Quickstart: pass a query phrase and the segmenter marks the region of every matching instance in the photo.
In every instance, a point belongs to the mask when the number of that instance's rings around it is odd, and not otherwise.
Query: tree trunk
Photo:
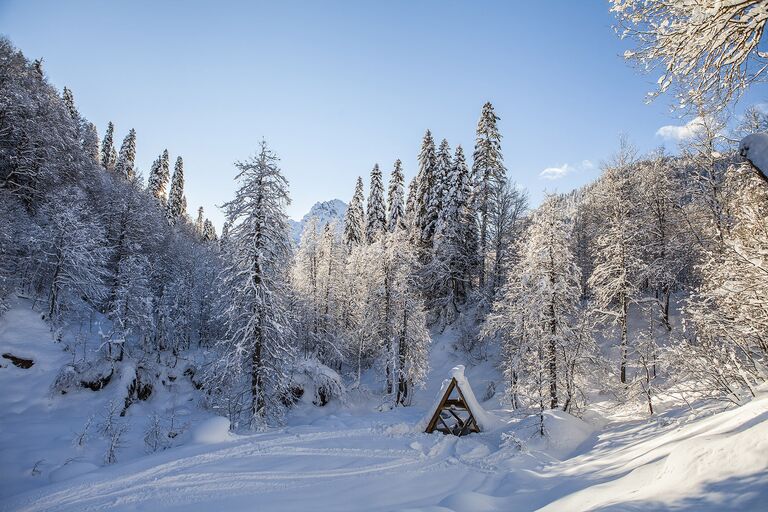
[[[621,355],[620,378],[621,383],[625,384],[627,382],[626,373],[627,360],[628,342],[628,307],[625,294],[622,294],[620,298],[621,308],[620,325],[621,323],[621,340],[620,344],[621,348]]]

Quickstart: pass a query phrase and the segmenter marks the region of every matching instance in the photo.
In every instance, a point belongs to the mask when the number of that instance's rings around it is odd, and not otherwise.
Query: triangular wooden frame
[[[453,376],[450,382],[425,430],[426,433],[431,433],[437,430],[445,434],[450,434],[458,436],[462,436],[474,432],[476,433],[480,431],[473,413],[467,404],[460,387]],[[458,393],[458,399],[451,399],[450,397],[455,388]],[[464,419],[457,413],[464,412],[468,413],[468,418]],[[443,415],[444,412],[448,414]]]

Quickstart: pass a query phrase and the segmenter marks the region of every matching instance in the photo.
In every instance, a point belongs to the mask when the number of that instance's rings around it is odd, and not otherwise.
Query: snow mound
[[[60,482],[71,479],[77,476],[91,472],[100,468],[97,465],[89,462],[79,461],[71,461],[50,472],[49,479],[52,483]]]
[[[230,427],[230,419],[218,416],[209,419],[201,423],[193,432],[193,438],[194,442],[202,444],[212,444],[224,442],[233,439],[229,431]]]
[[[759,170],[765,175],[768,175],[768,133],[757,133],[749,135],[742,139],[739,149],[740,154],[747,159]]]
[[[423,432],[426,428],[439,405],[445,392],[450,384],[452,378],[455,379],[460,390],[481,431],[488,431],[495,430],[504,426],[505,422],[493,414],[488,412],[481,406],[464,374],[466,368],[462,365],[458,365],[450,370],[450,378],[444,380],[440,390],[432,406],[428,409],[428,413],[415,425],[414,431],[419,432]]]
[[[545,435],[543,450],[554,457],[560,459],[564,459],[570,456],[588,439],[594,434],[594,428],[590,425],[582,420],[572,415],[560,410],[550,410],[544,412],[544,419]]]
[[[449,495],[439,504],[455,512],[496,512],[505,508],[501,505],[506,505],[506,498],[499,498],[476,492],[470,491],[465,491]]]

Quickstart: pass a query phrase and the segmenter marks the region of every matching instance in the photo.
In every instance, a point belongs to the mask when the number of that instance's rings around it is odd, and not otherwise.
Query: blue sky
[[[436,1],[260,2],[133,1],[129,2],[0,0],[0,30],[29,58],[43,57],[48,78],[58,87],[70,86],[80,111],[103,131],[109,119],[115,123],[117,144],[132,126],[138,133],[137,164],[144,173],[163,148],[184,158],[188,201],[191,212],[201,204],[219,229],[224,217],[215,207],[230,198],[235,187],[233,161],[250,156],[263,136],[282,159],[282,167],[291,184],[290,216],[301,217],[316,201],[337,198],[349,201],[357,175],[367,176],[375,162],[389,173],[395,158],[402,158],[408,179],[417,171],[416,157],[425,128],[471,153],[476,123],[483,103],[491,100],[499,115],[505,156],[510,177],[529,190],[535,205],[546,191],[566,191],[597,178],[600,164],[615,150],[619,134],[625,131],[642,152],[664,144],[672,150],[677,142],[656,134],[661,126],[685,124],[668,110],[669,97],[648,105],[642,100],[656,78],[639,74],[620,57],[626,45],[615,37],[607,1],[475,2]],[[736,109],[768,97],[753,89]]]

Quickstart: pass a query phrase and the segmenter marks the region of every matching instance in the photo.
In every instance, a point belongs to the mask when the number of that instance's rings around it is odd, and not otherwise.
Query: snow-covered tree
[[[506,281],[506,275],[510,267],[514,264],[517,239],[521,234],[525,225],[525,213],[528,207],[528,194],[514,183],[505,182],[499,187],[494,189],[494,194],[488,229],[490,253],[489,254],[490,264],[487,281],[487,296],[489,300],[493,300],[498,289],[500,289]]]
[[[100,161],[105,170],[112,171],[115,169],[116,162],[115,151],[113,144],[114,126],[111,120],[108,124],[103,140],[102,140]]]
[[[72,119],[78,122],[80,121],[80,115],[75,105],[74,98],[71,90],[65,86],[63,90],[62,98],[67,109]]]
[[[134,164],[136,152],[136,131],[132,128],[122,143],[115,167],[115,172],[121,177],[131,182],[135,176]]]
[[[163,205],[166,201],[166,188],[170,179],[169,164],[169,156],[167,148],[153,163],[150,169],[149,174],[147,188],[150,193]]]
[[[492,213],[497,192],[506,181],[506,172],[501,151],[501,136],[496,125],[500,118],[495,114],[492,104],[488,101],[483,106],[477,129],[472,168],[474,196],[474,207],[477,212],[479,255],[480,260],[479,269],[479,288],[484,291],[486,285],[487,261],[490,250],[489,233]]]
[[[166,214],[169,221],[172,225],[177,223],[178,219],[183,217],[186,213],[184,193],[184,183],[183,162],[182,157],[179,156],[176,161],[166,208]]]
[[[765,81],[768,58],[768,52],[761,50],[760,45],[768,14],[768,4],[763,0],[723,1],[633,0],[612,0],[612,9],[619,21],[618,31],[622,37],[629,37],[637,43],[636,49],[625,51],[625,58],[636,62],[649,71],[662,67],[657,90],[648,94],[652,99],[677,84],[676,100],[679,107],[712,110],[721,110],[732,100],[736,100],[751,83]]]
[[[366,239],[368,243],[372,243],[376,239],[384,234],[386,230],[386,206],[384,200],[384,192],[382,180],[382,174],[377,163],[375,164],[371,174],[371,182],[367,204],[366,227]]]
[[[626,139],[622,137],[620,150],[604,172],[599,185],[596,190],[604,222],[602,228],[595,241],[596,251],[596,265],[589,279],[589,285],[594,292],[595,310],[597,317],[608,321],[609,325],[616,326],[619,330],[620,364],[620,379],[622,383],[627,383],[627,370],[629,347],[628,323],[630,306],[637,302],[639,289],[638,272],[642,264],[640,260],[640,234],[636,220],[632,214],[636,211],[631,167],[635,160],[636,152]]]
[[[350,247],[364,243],[365,239],[365,233],[364,229],[366,225],[365,220],[363,185],[362,177],[358,177],[354,194],[345,215],[344,232],[344,239],[346,244]]]
[[[203,241],[210,242],[216,242],[218,239],[215,228],[213,224],[209,219],[205,219],[203,226],[202,233],[202,237]]]
[[[578,327],[581,316],[580,272],[572,250],[571,232],[561,199],[550,195],[535,213],[527,236],[520,249],[520,260],[511,274],[503,295],[496,301],[483,329],[483,335],[500,340],[504,343],[505,373],[509,379],[510,394],[514,405],[519,402],[521,392],[526,391],[529,402],[543,407],[543,386],[546,382],[547,407],[554,408],[561,406],[567,411],[575,399],[575,381],[577,365],[583,363],[585,344]],[[564,384],[565,389],[558,388],[558,384]]]
[[[428,357],[430,337],[426,327],[425,309],[416,278],[418,260],[406,231],[397,230],[387,236],[383,272],[385,291],[385,302],[386,333],[389,338],[387,344],[388,366],[392,368],[395,397],[395,405],[410,405],[415,387],[423,384],[428,368]]]
[[[418,158],[419,170],[416,179],[416,187],[414,205],[414,220],[412,229],[414,229],[415,239],[421,248],[423,258],[427,257],[432,247],[432,240],[437,220],[436,216],[437,210],[431,207],[431,195],[434,188],[436,175],[436,163],[435,146],[431,133],[428,129],[424,136]]]
[[[434,256],[425,270],[427,285],[428,306],[437,318],[449,323],[455,319],[459,312],[459,308],[466,300],[469,294],[477,262],[477,244],[476,229],[471,201],[472,193],[471,178],[461,146],[457,146],[454,158],[447,179],[447,188],[440,213],[434,239]]]
[[[286,380],[286,371],[292,358],[292,332],[286,302],[288,280],[287,271],[292,251],[285,208],[289,202],[288,185],[278,166],[278,158],[269,148],[266,142],[262,141],[257,155],[236,164],[239,187],[234,199],[224,205],[230,224],[230,265],[226,273],[227,287],[232,293],[227,317],[228,333],[221,345],[224,354],[220,367],[222,372],[248,376],[250,401],[249,414],[251,427],[256,428],[278,415],[282,406],[279,397]]]
[[[202,237],[205,220],[204,214],[204,210],[202,206],[198,207],[197,217],[194,226],[195,231],[198,236]]]
[[[404,180],[401,160],[397,159],[394,164],[389,183],[387,206],[387,228],[389,232],[393,232],[399,229],[405,229]]]
[[[78,302],[82,299],[94,306],[104,297],[105,262],[107,254],[103,228],[93,221],[82,191],[75,188],[67,188],[53,194],[42,207],[39,215],[45,219],[45,227],[41,238],[35,242],[35,252],[39,258],[40,276],[48,290],[48,300],[47,315],[52,318],[57,318],[65,307],[78,307]]]

